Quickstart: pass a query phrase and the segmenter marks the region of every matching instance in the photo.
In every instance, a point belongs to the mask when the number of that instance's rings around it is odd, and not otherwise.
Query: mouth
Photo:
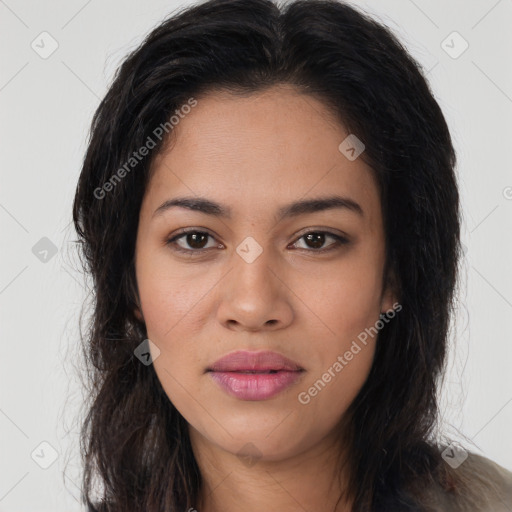
[[[270,399],[298,382],[306,371],[294,361],[275,352],[256,352],[238,351],[229,354],[217,361],[206,370],[213,381],[227,394],[241,400],[256,401]]]

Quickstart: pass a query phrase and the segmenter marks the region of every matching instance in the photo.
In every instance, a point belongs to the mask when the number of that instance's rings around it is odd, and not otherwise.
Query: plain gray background
[[[73,365],[78,359],[78,315],[87,290],[73,253],[74,232],[71,225],[71,206],[92,115],[105,92],[116,67],[151,28],[178,7],[192,2],[153,0],[148,1],[50,0],[44,1],[0,0],[0,106],[2,111],[0,126],[0,220],[2,239],[0,274],[1,363],[0,428],[1,435],[0,512],[77,512],[80,478],[77,413],[82,402],[80,384]],[[441,393],[447,433],[457,438],[459,430],[474,443],[470,449],[512,469],[512,444],[509,438],[512,424],[512,339],[509,322],[512,317],[512,176],[510,150],[512,135],[512,74],[510,66],[512,11],[511,0],[434,0],[376,0],[356,3],[392,29],[423,67],[449,124],[458,155],[458,173],[464,213],[463,240],[466,251],[456,327],[453,331],[448,373]],[[53,44],[59,47],[48,56]]]

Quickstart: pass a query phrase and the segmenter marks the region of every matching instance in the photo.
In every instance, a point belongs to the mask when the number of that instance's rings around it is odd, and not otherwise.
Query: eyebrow
[[[275,220],[280,221],[286,218],[333,209],[345,209],[363,217],[364,213],[362,207],[355,201],[349,198],[336,195],[330,195],[332,196],[295,201],[278,209]],[[154,212],[152,216],[153,218],[174,207],[180,207],[210,215],[223,218],[231,219],[231,208],[205,198],[197,197],[180,197],[164,201]]]

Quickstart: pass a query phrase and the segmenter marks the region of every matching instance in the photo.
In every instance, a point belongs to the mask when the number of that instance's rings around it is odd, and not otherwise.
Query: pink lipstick
[[[207,371],[215,382],[225,391],[229,394],[243,400],[263,400],[271,398],[298,381],[301,377],[304,371],[297,363],[275,352],[268,351],[258,352],[237,351],[231,353],[215,362]]]

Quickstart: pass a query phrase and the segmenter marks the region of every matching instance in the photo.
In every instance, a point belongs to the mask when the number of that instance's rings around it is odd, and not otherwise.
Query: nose
[[[279,273],[279,267],[270,258],[265,250],[257,259],[249,263],[234,253],[233,262],[234,268],[226,275],[221,285],[220,302],[217,313],[219,321],[225,327],[232,330],[249,331],[275,330],[284,328],[292,322],[293,316],[293,309],[290,301],[293,296],[292,292],[286,284],[285,276]]]

